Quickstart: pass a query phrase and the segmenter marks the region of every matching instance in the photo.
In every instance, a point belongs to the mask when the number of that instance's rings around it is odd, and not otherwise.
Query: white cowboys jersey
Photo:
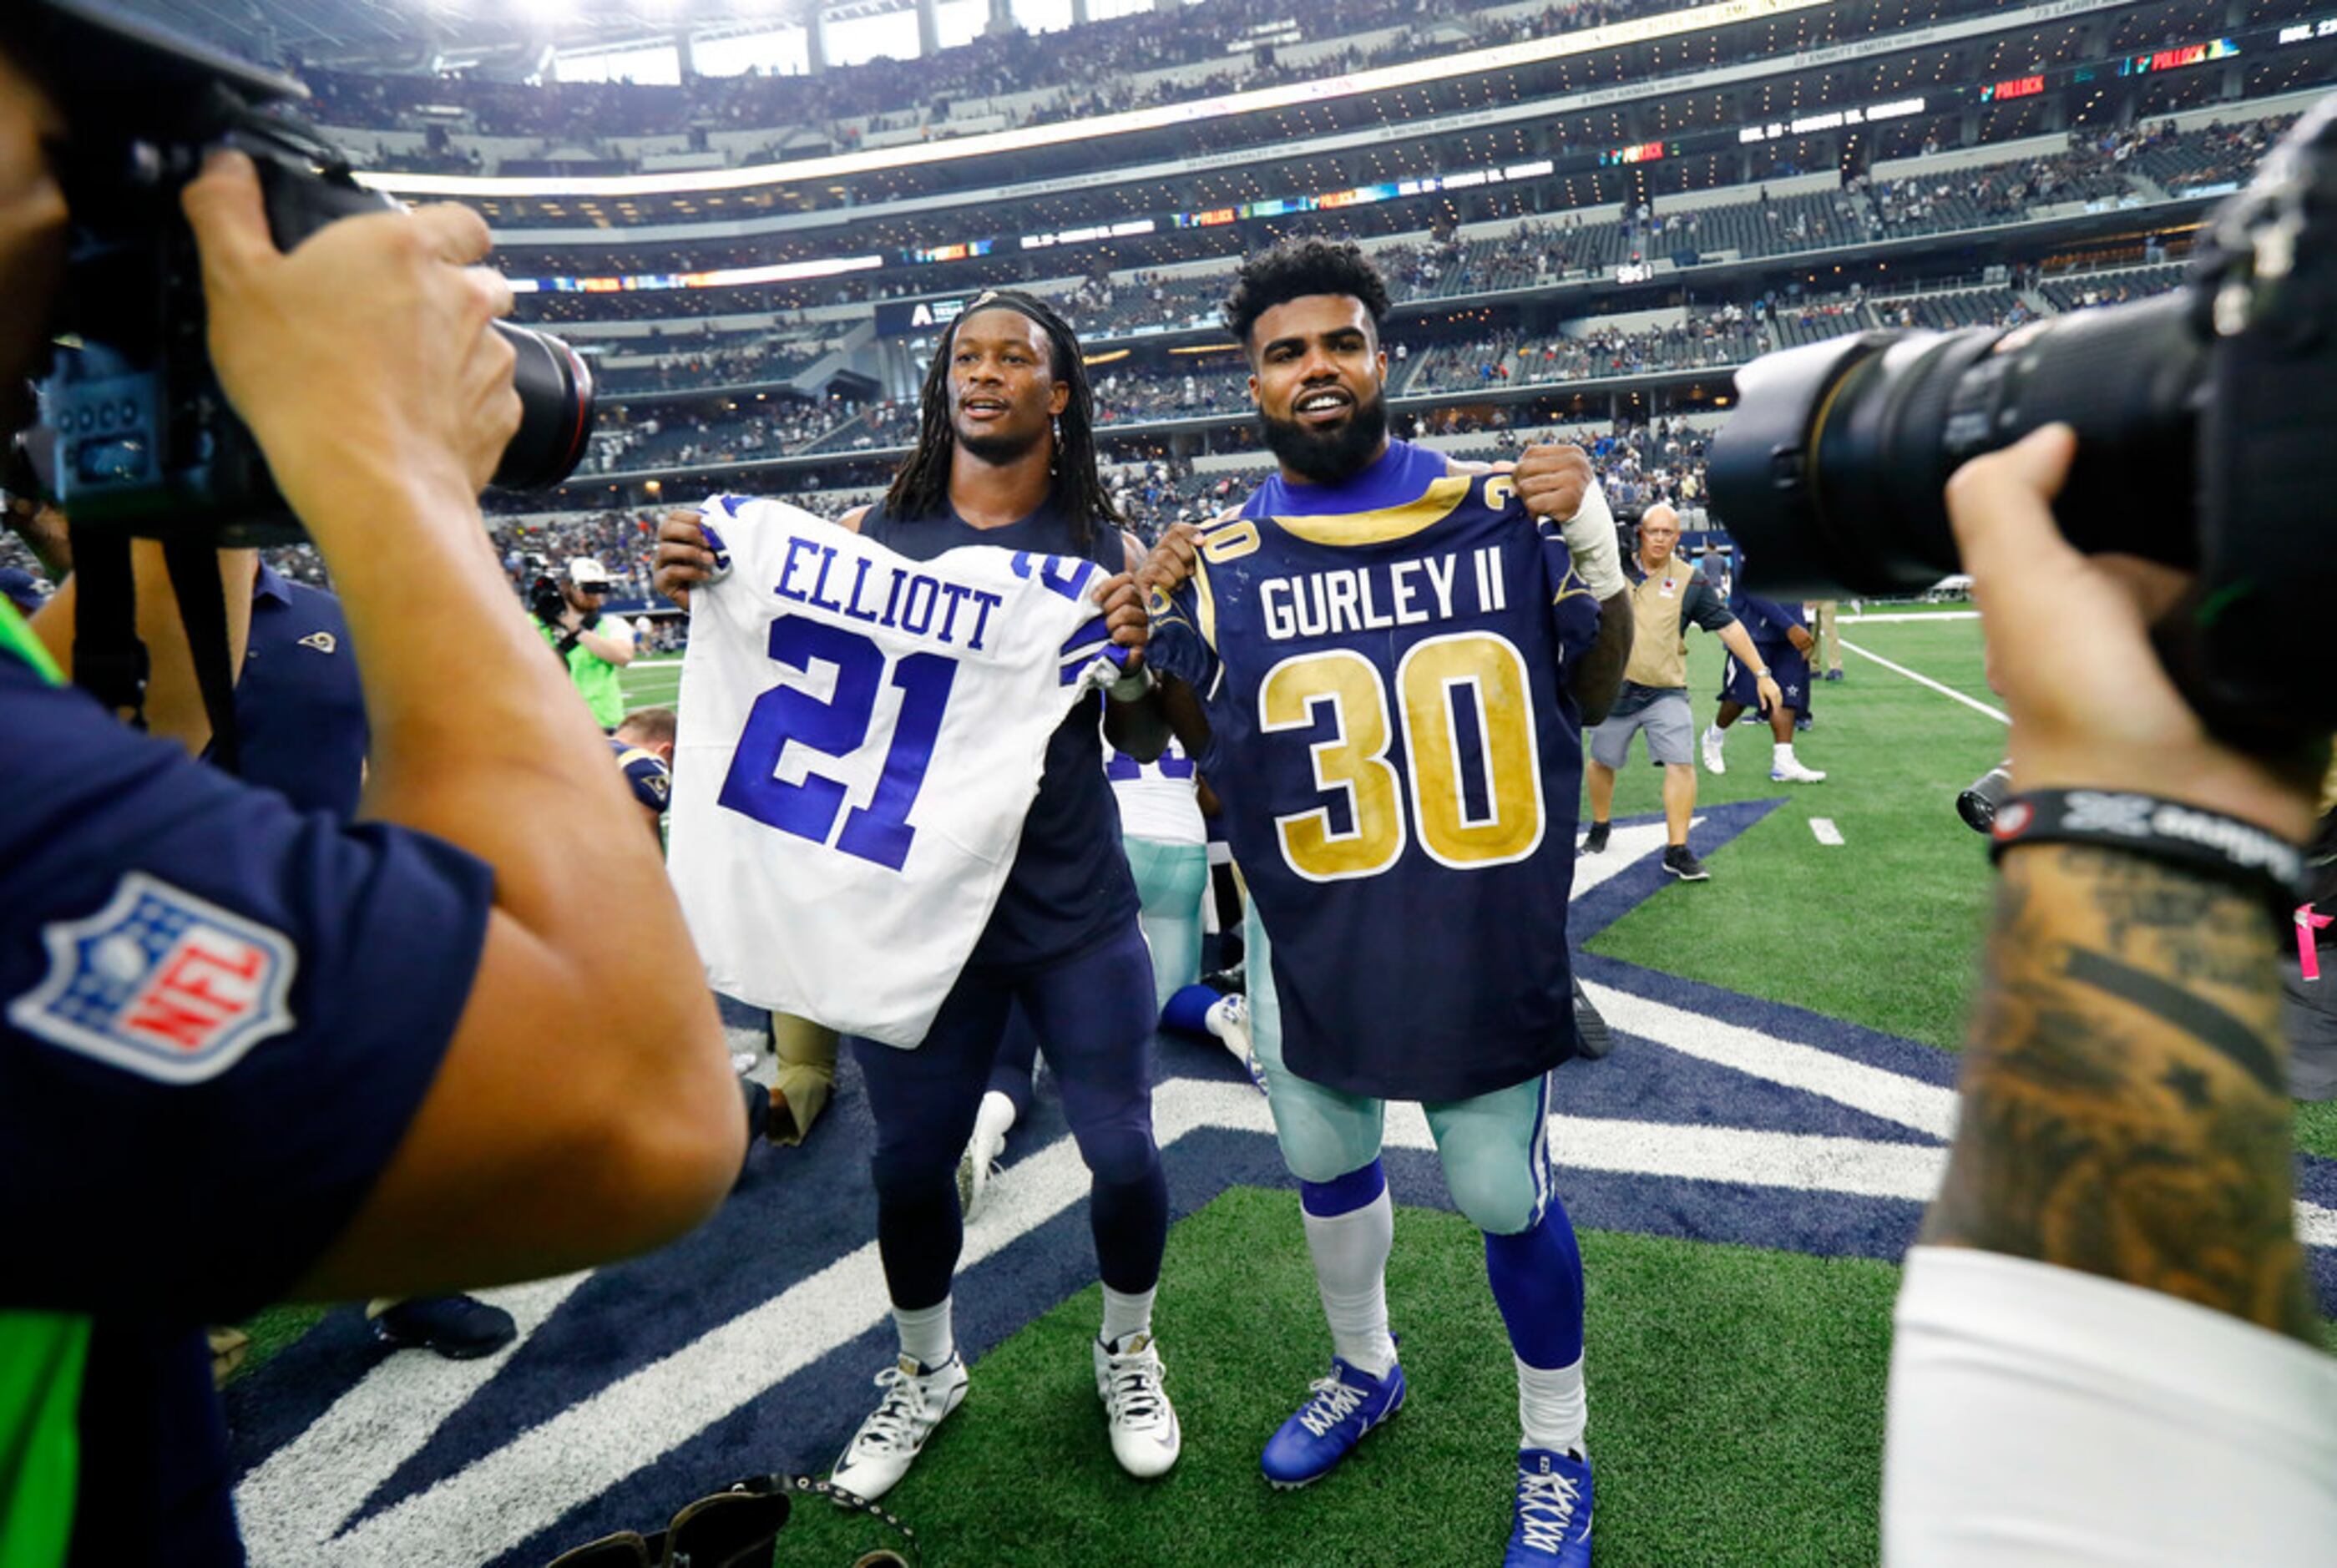
[[[1200,845],[1207,841],[1206,820],[1198,805],[1197,768],[1179,744],[1172,740],[1158,761],[1145,765],[1107,745],[1105,762],[1125,836],[1167,844]]]
[[[712,987],[741,1000],[906,1048],[921,1041],[986,924],[1009,873],[1052,731],[1094,681],[1113,675],[1103,622],[1088,595],[1101,569],[1091,562],[975,545],[917,564],[789,505],[724,495],[704,505],[704,524],[728,575],[692,592],[673,776],[670,870]]]

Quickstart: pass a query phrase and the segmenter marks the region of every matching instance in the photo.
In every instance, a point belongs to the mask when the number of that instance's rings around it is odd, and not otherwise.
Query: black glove
[[[597,627],[601,618],[601,613],[597,608],[584,612],[579,626],[579,631],[591,631]]]

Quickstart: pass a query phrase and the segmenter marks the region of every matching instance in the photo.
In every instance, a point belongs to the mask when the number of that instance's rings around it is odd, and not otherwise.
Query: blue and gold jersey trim
[[[1474,475],[1452,473],[1431,481],[1418,499],[1399,505],[1350,513],[1273,516],[1273,524],[1296,538],[1322,546],[1360,546],[1390,543],[1416,535],[1445,519],[1468,500]]]

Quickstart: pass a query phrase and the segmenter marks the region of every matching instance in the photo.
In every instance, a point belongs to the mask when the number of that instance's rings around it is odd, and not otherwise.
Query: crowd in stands
[[[1755,358],[1767,348],[1756,319],[1741,306],[1732,303],[1716,311],[1684,313],[1678,321],[1631,330],[1610,325],[1595,325],[1578,332],[1527,337],[1508,329],[1487,340],[1431,346],[1409,358],[1410,372],[1396,378],[1396,390],[1404,396],[1607,378],[1682,369],[1732,367]]]
[[[2135,134],[2120,149],[2117,156],[2172,194],[2238,182],[2247,179],[2264,152],[2283,135],[2296,116],[2287,115],[2226,125],[2217,122],[2190,132],[2178,132],[2170,120]]]
[[[595,384],[602,393],[622,393],[784,382],[810,367],[824,350],[820,344],[788,338],[765,339],[726,347],[657,356],[651,362],[616,366],[595,364]],[[614,355],[640,358],[639,347],[629,345],[613,348]]]
[[[813,127],[846,151],[875,132],[917,127],[927,136],[1052,122],[1299,81],[1566,32],[1687,7],[1697,0],[1554,0],[1540,12],[1511,19],[1476,15],[1513,0],[1345,0],[1338,6],[1293,7],[1282,0],[1208,0],[1207,5],[1138,13],[1045,34],[986,35],[915,61],[881,58],[811,75],[694,76],[680,86],[565,82],[532,85],[458,76],[388,76],[320,70],[306,73],[319,119],[329,126],[376,130],[419,124],[423,107],[456,108],[481,134],[592,145],[610,137],[788,127]],[[1276,62],[1270,50],[1232,48],[1250,37],[1310,42],[1388,34],[1295,67]],[[1163,79],[1166,70],[1220,61],[1221,70]],[[430,149],[414,156],[439,166],[461,154]]]
[[[875,410],[840,397],[824,401],[766,400],[713,405],[646,405],[636,409],[621,405],[604,407],[580,472],[587,475],[758,460],[814,450],[835,450],[822,444],[848,428],[863,426]]]
[[[1863,176],[1836,190],[1780,195],[1763,191],[1748,201],[1663,211],[1646,207],[1591,222],[1574,212],[1522,220],[1493,235],[1437,231],[1374,250],[1397,303],[1422,304],[1485,292],[1528,289],[1637,260],[1769,257],[2029,220],[2041,207],[2063,201],[2142,199],[2152,194],[2136,180],[2150,179],[2171,190],[2243,174],[2290,122],[2284,118],[2180,132],[2160,124],[2086,141],[2063,153],[1870,182]],[[684,319],[691,316],[804,308],[993,286],[1027,286],[1059,301],[1085,338],[1215,324],[1235,256],[1219,270],[1180,272],[1127,270],[1066,283],[1041,252],[922,270],[914,288],[903,275],[878,273],[765,288],[521,296],[520,318],[553,324],[577,319]],[[777,379],[765,367],[748,379]]]

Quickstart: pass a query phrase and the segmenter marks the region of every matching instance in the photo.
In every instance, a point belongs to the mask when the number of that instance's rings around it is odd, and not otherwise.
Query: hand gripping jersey
[[[982,547],[959,548],[918,564],[789,505],[720,495],[705,504],[706,521],[728,574],[694,593],[680,692],[669,860],[686,917],[715,989],[750,1003],[904,1048],[918,1044],[984,926],[1009,871],[1051,731],[1094,680],[1112,672],[1104,623],[1086,594],[1101,569],[1090,562]]]
[[[1228,835],[1271,944],[1286,1064],[1304,1078],[1355,1094],[1415,1100],[1459,1099],[1524,1082],[1562,1059],[1573,1036],[1566,926],[1580,759],[1579,718],[1564,682],[1597,629],[1597,605],[1572,576],[1559,531],[1527,515],[1505,475],[1446,475],[1442,456],[1398,442],[1364,472],[1341,485],[1262,485],[1239,516],[1208,530],[1195,577],[1172,603],[1156,598],[1149,660],[1198,692],[1213,731],[1199,765],[1222,799]]]

